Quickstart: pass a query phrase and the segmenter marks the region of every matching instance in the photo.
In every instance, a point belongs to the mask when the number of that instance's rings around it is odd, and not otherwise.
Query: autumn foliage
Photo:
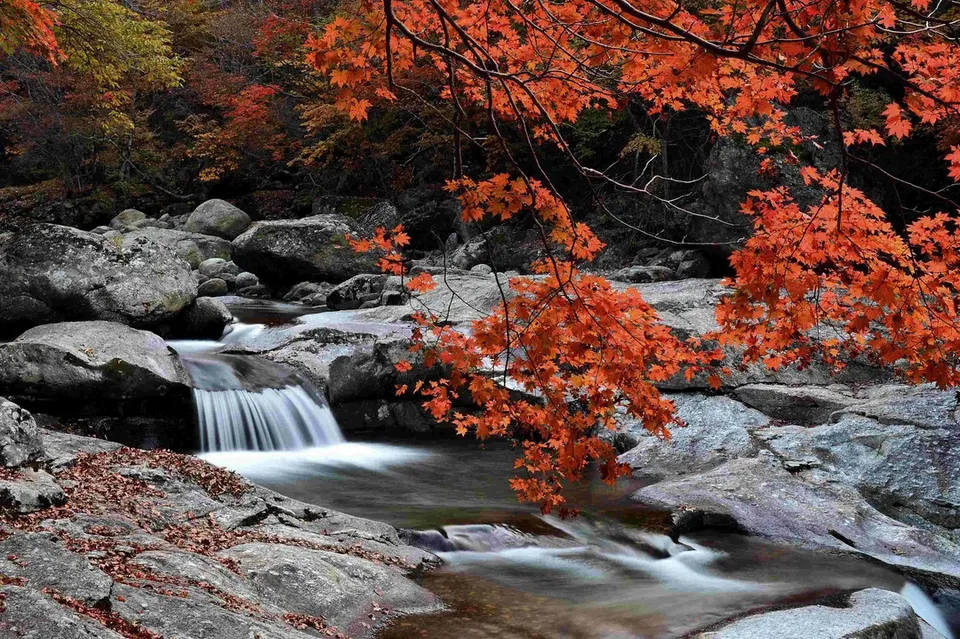
[[[615,111],[639,99],[652,114],[688,109],[704,112],[715,136],[746,140],[759,154],[761,170],[775,177],[782,164],[799,164],[804,185],[819,194],[814,202],[800,204],[788,185],[751,193],[742,211],[754,221],[755,233],[730,260],[736,272],[717,315],[720,330],[712,337],[722,346],[739,349],[745,363],[804,367],[820,360],[838,369],[853,356],[896,367],[908,380],[945,386],[960,383],[956,209],[951,200],[884,171],[899,186],[923,191],[943,208],[900,228],[865,193],[849,184],[852,163],[876,169],[863,150],[900,142],[920,129],[938,136],[951,179],[960,179],[957,108],[960,86],[960,49],[955,42],[956,10],[924,0],[858,2],[767,0],[697,2],[602,0],[452,2],[447,0],[346,0],[340,15],[307,41],[308,60],[338,87],[337,106],[357,122],[403,93],[424,95],[423,78],[433,78],[430,90],[440,92],[458,143],[474,141],[480,130],[499,140],[513,163],[513,175],[468,176],[458,160],[448,187],[459,194],[466,222],[532,215],[549,252],[533,278],[511,281],[498,310],[463,334],[443,325],[442,317],[421,315],[418,348],[450,370],[447,378],[416,387],[433,414],[479,436],[512,435],[524,442],[519,467],[529,472],[513,483],[522,498],[540,502],[545,511],[562,504],[561,483],[579,478],[589,460],[600,460],[609,479],[620,473],[611,450],[592,435],[622,409],[639,418],[655,434],[666,436],[673,410],[654,385],[676,375],[695,375],[712,366],[711,384],[720,384],[719,353],[693,341],[678,341],[634,290],[615,290],[608,281],[578,270],[598,254],[602,244],[587,226],[575,222],[539,159],[544,144],[556,146],[585,180],[659,200],[679,215],[691,213],[647,183],[624,183],[582,161],[564,137],[565,127],[592,109]],[[880,76],[896,87],[876,127],[851,126],[845,110],[854,82]],[[832,122],[831,140],[814,140],[786,121],[788,105],[802,92],[818,95]],[[835,143],[841,150],[836,166],[826,169],[805,165],[798,145]],[[401,246],[382,231],[376,245],[392,273],[402,271]],[[482,408],[479,413],[456,413],[453,400],[466,393]],[[517,159],[505,141],[509,134],[527,141],[528,155]],[[422,291],[435,284],[421,274],[411,288]],[[511,387],[534,396],[517,399]]]
[[[421,395],[432,413],[482,437],[507,434],[523,442],[522,475],[514,484],[523,498],[563,509],[561,487],[597,459],[611,480],[621,473],[612,449],[594,435],[622,411],[641,419],[652,432],[666,436],[674,414],[656,386],[672,376],[704,376],[716,387],[726,371],[716,348],[738,353],[736,363],[804,367],[820,361],[838,369],[856,357],[893,367],[912,382],[959,383],[957,200],[951,189],[960,178],[960,53],[956,32],[960,15],[954,4],[915,0],[699,0],[683,3],[673,0],[484,0],[275,0],[215,10],[190,0],[138,2],[136,11],[114,0],[67,0],[50,6],[30,0],[0,0],[0,54],[28,51],[34,58],[0,78],[0,129],[11,131],[6,153],[62,169],[62,183],[77,190],[111,166],[123,185],[136,180],[171,193],[169,179],[185,164],[202,186],[270,171],[275,175],[338,166],[337,183],[362,174],[359,156],[373,149],[376,180],[392,184],[409,184],[417,154],[440,156],[446,190],[460,199],[463,221],[478,230],[520,220],[541,237],[544,256],[529,279],[501,280],[501,305],[463,333],[422,309],[415,356],[444,366],[445,377],[400,392]],[[680,112],[697,114],[713,141],[728,139],[753,147],[763,176],[780,185],[751,192],[742,209],[755,231],[733,254],[729,294],[717,310],[718,331],[701,342],[678,338],[665,328],[637,292],[616,287],[589,271],[604,243],[565,196],[579,189],[602,209],[601,191],[653,202],[665,216],[702,218],[658,156],[670,145],[638,130],[624,146],[637,168],[627,177],[583,152],[571,136],[587,120],[645,117],[655,122]],[[380,252],[382,270],[401,276],[413,294],[442,284],[426,273],[407,273],[408,231],[399,226],[353,242],[356,250]],[[926,145],[925,170],[874,162],[879,149],[905,150],[917,139]],[[814,106],[830,124],[826,133],[814,137],[789,117],[799,103]],[[176,104],[168,147],[157,132],[157,93]],[[896,194],[882,201],[858,180],[866,174]],[[828,167],[811,161],[809,148],[837,149]],[[382,158],[401,152],[412,156],[380,171]]]

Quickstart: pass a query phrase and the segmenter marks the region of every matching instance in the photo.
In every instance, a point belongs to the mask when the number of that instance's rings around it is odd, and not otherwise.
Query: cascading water
[[[342,443],[344,439],[333,415],[322,396],[307,380],[283,367],[256,357],[209,353],[181,354],[181,359],[193,382],[193,392],[200,429],[201,444],[203,452],[299,450]]]

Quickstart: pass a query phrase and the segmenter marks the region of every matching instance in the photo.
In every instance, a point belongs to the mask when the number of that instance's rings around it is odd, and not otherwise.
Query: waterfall
[[[267,451],[296,450],[342,443],[344,439],[329,407],[323,397],[306,379],[286,368],[256,357],[206,353],[182,354],[181,359],[193,382],[193,393],[200,430],[202,451],[207,452],[232,451]]]

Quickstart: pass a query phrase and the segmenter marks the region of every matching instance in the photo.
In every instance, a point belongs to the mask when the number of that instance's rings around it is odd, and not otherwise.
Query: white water
[[[366,471],[377,472],[415,463],[429,457],[429,453],[418,449],[381,444],[354,443],[344,442],[320,447],[269,452],[247,451],[213,452],[200,455],[204,459],[213,464],[239,473],[254,481],[291,480],[321,476],[332,470],[353,468]]]
[[[344,439],[329,407],[322,405],[302,387],[291,385],[279,389],[265,388],[259,391],[240,389],[210,390],[194,389],[194,399],[201,431],[202,451],[256,451],[252,454],[265,451],[297,450],[342,443]]]
[[[437,549],[448,571],[479,576],[519,591],[576,605],[586,604],[602,611],[618,605],[636,611],[648,606],[666,611],[679,605],[677,598],[719,618],[739,606],[763,605],[806,591],[811,577],[801,574],[772,579],[761,571],[731,571],[728,553],[683,538],[678,545],[665,536],[630,529],[610,530],[576,522],[543,521],[563,536],[524,533],[504,525],[443,526],[443,533],[425,531],[442,538]],[[255,357],[210,354],[226,344],[243,345],[281,337],[288,329],[236,322],[218,342],[193,341],[171,344],[180,352],[198,387],[194,390],[205,460],[240,473],[255,481],[302,484],[343,473],[368,473],[364,493],[383,483],[400,483],[425,471],[430,463],[441,463],[439,457],[420,449],[380,444],[346,443],[324,398],[304,380],[288,370]],[[857,569],[844,571],[828,570],[823,587],[845,590],[877,585],[900,591],[922,619],[948,639],[956,639],[948,622],[935,603],[916,585],[878,576],[875,581]],[[330,313],[317,320],[313,317],[300,320],[295,331],[332,320]],[[611,636],[604,630],[595,636]]]

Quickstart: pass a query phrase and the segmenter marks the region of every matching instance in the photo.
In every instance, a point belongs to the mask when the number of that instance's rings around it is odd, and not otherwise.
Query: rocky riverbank
[[[1,636],[53,639],[193,637],[199,639],[232,639],[249,636],[294,639],[316,636],[372,637],[374,630],[395,615],[438,610],[441,602],[410,578],[437,563],[432,555],[402,543],[393,527],[288,499],[192,457],[167,452],[130,449],[109,442],[39,429],[27,412],[6,401],[0,408],[0,461],[5,466],[0,481],[0,499],[5,513],[0,521]]]
[[[321,635],[369,636],[392,616],[438,610],[443,603],[415,583],[416,574],[438,563],[433,554],[404,544],[391,526],[286,499],[189,456],[137,449],[37,427],[36,423],[69,425],[135,445],[194,448],[196,433],[190,418],[191,379],[163,338],[215,338],[234,320],[220,296],[282,297],[328,313],[285,322],[223,345],[229,353],[260,357],[295,370],[325,393],[345,430],[442,430],[413,400],[397,400],[394,387],[432,376],[422,365],[400,374],[393,365],[406,358],[411,314],[425,307],[440,312],[452,326],[466,327],[500,302],[502,289],[517,272],[495,274],[482,260],[482,237],[420,259],[413,268],[444,273],[444,286],[408,301],[395,278],[372,273],[372,262],[346,248],[343,235],[359,232],[375,220],[392,219],[388,206],[354,217],[326,213],[299,220],[256,222],[226,202],[210,201],[190,214],[153,220],[136,211],[124,211],[107,227],[86,231],[43,223],[0,235],[0,330],[12,339],[0,345],[0,394],[12,400],[0,403],[0,500],[3,507],[0,636],[64,637],[301,637]],[[956,392],[897,384],[889,372],[853,361],[838,377],[819,366],[773,372],[756,366],[737,368],[717,392],[702,378],[664,382],[683,422],[668,442],[649,436],[641,424],[623,418],[606,436],[647,485],[632,497],[636,502],[671,512],[674,535],[716,528],[837,555],[863,557],[892,567],[940,600],[960,609],[960,430]],[[864,590],[834,605],[762,614],[711,630],[711,638],[784,636],[935,638],[897,594]],[[618,287],[637,287],[670,327],[681,335],[701,335],[715,328],[714,307],[723,292],[718,279],[676,279],[709,272],[708,265],[691,251],[661,251],[611,275]]]

